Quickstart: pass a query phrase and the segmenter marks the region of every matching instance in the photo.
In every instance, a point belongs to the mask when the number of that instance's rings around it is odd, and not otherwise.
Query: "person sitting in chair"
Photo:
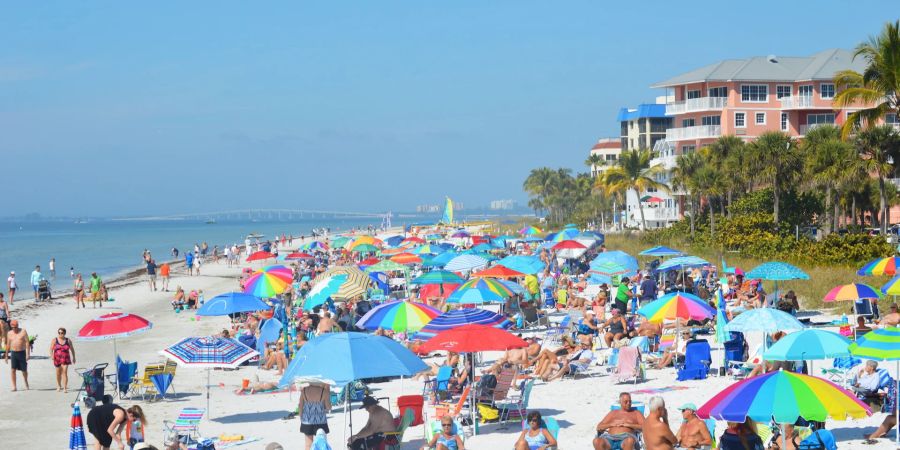
[[[351,450],[366,450],[377,449],[385,438],[384,433],[395,431],[394,419],[390,411],[379,405],[377,400],[370,396],[366,396],[362,402],[362,408],[368,412],[368,419],[365,425],[358,433],[351,435],[347,442],[348,445]]]
[[[620,408],[609,412],[596,427],[597,435],[592,442],[594,450],[609,450],[613,449],[632,450],[638,445],[637,433],[641,432],[643,428],[644,418],[640,411],[632,408],[631,395],[624,391],[619,397]]]
[[[593,361],[593,353],[591,350],[592,342],[582,342],[579,350],[568,356],[561,364],[558,370],[546,379],[545,381],[551,381],[562,377],[567,374],[573,374],[577,371],[586,369],[589,364]]]
[[[879,387],[879,375],[877,372],[878,362],[873,360],[867,360],[864,367],[860,369],[857,375],[856,380],[852,387],[855,392],[862,397],[871,397],[876,395]]]

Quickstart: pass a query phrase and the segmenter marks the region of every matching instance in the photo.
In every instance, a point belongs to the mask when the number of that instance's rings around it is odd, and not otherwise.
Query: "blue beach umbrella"
[[[467,272],[474,269],[486,267],[489,261],[482,256],[470,254],[461,254],[463,255],[456,256],[444,265],[444,269],[455,272]]]
[[[591,268],[608,261],[616,263],[630,270],[626,276],[632,276],[636,274],[639,269],[639,265],[637,259],[630,255],[622,251],[614,250],[616,251],[611,251],[603,252],[598,255],[590,263]]]
[[[656,270],[659,271],[678,270],[682,270],[686,268],[710,265],[710,263],[704,259],[694,256],[681,256],[683,257],[678,257],[665,261],[658,266]]]
[[[68,448],[70,450],[87,450],[86,437],[85,439],[84,428],[79,403],[74,403],[73,408],[72,416],[70,424],[70,434],[69,438],[70,440]]]
[[[403,241],[404,237],[402,236],[397,235],[395,236],[391,236],[385,239],[384,240],[385,243],[391,247],[396,247]]]
[[[787,335],[774,344],[764,354],[764,359],[772,361],[799,361],[827,359],[848,356],[850,355],[849,347],[852,341],[835,332],[819,329],[805,329]]]
[[[260,327],[259,335],[256,339],[256,349],[260,354],[264,354],[267,343],[275,343],[281,336],[283,328],[283,323],[275,317],[265,320]]]
[[[496,280],[488,278],[478,278],[470,280],[453,291],[447,299],[447,303],[480,304],[494,302],[504,302],[512,293],[506,286],[501,284]]]
[[[302,347],[291,361],[279,383],[282,387],[290,385],[295,379],[317,379],[341,385],[360,379],[394,376],[412,376],[428,368],[422,360],[401,344],[386,337],[354,332],[327,333],[327,334],[313,338]]]
[[[537,257],[533,256],[519,255],[509,255],[498,261],[499,264],[516,271],[527,274],[536,274],[541,272],[546,268],[546,264]]]
[[[446,252],[439,254],[427,261],[427,264],[424,260],[422,264],[431,267],[444,267],[448,263],[459,255],[459,253],[452,251],[446,251]]]
[[[777,331],[792,331],[801,330],[805,328],[803,324],[790,314],[784,312],[773,308],[758,308],[746,311],[740,314],[727,324],[727,330],[733,332],[758,332],[773,333]]]
[[[668,247],[662,246],[657,246],[645,250],[639,253],[640,255],[649,256],[680,256],[684,254],[683,252]]]
[[[788,263],[775,261],[763,263],[745,274],[746,279],[758,279],[774,281],[776,299],[778,296],[778,281],[794,280],[795,279],[808,280],[809,276],[800,269]]]
[[[213,297],[205,302],[197,311],[196,315],[201,316],[220,316],[238,313],[267,310],[272,308],[254,295],[238,292],[230,292]]]
[[[161,373],[157,374],[151,375],[151,381],[156,389],[157,390],[157,394],[160,398],[164,398],[167,391],[170,386],[174,376],[172,373]]]

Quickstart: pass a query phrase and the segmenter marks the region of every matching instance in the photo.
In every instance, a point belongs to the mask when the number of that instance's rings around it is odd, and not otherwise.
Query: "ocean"
[[[52,285],[53,290],[68,289],[71,284],[69,273],[70,266],[87,278],[92,271],[106,278],[111,278],[142,266],[142,251],[147,248],[159,262],[172,259],[171,250],[174,246],[181,251],[192,250],[195,243],[207,242],[211,250],[215,244],[221,249],[225,245],[242,244],[247,234],[254,233],[273,238],[282,234],[310,235],[313,228],[329,227],[333,233],[355,227],[380,226],[380,220],[372,218],[348,219],[318,219],[309,218],[286,221],[246,221],[231,220],[208,224],[202,221],[128,221],[96,220],[85,223],[63,222],[0,222],[0,272],[5,280],[11,270],[15,272],[21,295],[30,296],[29,277],[35,265],[40,265],[45,276],[50,279],[48,264],[51,258],[56,258],[57,281]]]

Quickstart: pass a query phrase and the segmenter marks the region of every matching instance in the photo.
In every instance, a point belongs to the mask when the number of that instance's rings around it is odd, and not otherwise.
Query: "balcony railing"
[[[780,98],[782,109],[795,109],[810,108],[815,106],[814,101],[812,96],[788,96]]]
[[[666,141],[677,141],[694,139],[713,138],[720,137],[722,133],[720,125],[701,125],[703,126],[698,126],[678,128],[671,128],[666,131]]]
[[[651,166],[662,165],[666,170],[670,170],[677,166],[677,156],[671,155],[665,156],[658,156],[651,159],[650,164]]]
[[[666,115],[674,115],[695,112],[715,110],[721,110],[727,105],[727,97],[700,97],[666,104]]]

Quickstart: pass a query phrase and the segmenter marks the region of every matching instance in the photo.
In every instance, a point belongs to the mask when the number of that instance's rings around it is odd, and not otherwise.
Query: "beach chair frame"
[[[165,445],[170,445],[179,440],[184,435],[188,440],[199,441],[200,438],[199,425],[206,411],[202,408],[186,407],[181,410],[175,421],[163,420],[163,441]]]

